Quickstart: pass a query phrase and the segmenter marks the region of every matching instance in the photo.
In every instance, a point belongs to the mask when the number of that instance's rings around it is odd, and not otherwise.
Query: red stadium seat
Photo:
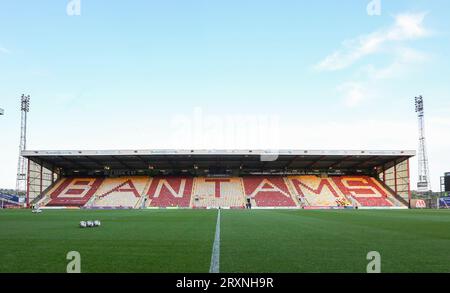
[[[351,202],[343,195],[333,183],[333,181],[329,178],[321,178],[317,176],[311,175],[313,176],[308,175],[306,176],[289,176],[289,181],[292,185],[297,196],[301,198],[304,203],[308,206],[317,207],[327,207],[346,206],[350,206]]]
[[[62,206],[110,208],[171,207],[196,208],[219,207],[236,208],[245,206],[247,197],[251,202],[253,207],[298,207],[297,198],[303,207],[338,207],[353,205],[364,207],[383,207],[400,206],[390,192],[375,178],[368,176],[332,176],[325,178],[309,175],[283,177],[279,176],[252,176],[220,178],[194,177],[166,177],[162,176],[153,178],[144,176],[109,178],[70,178],[62,179],[53,186],[42,201],[43,205],[54,206]]]
[[[277,177],[273,176],[269,177],[257,176],[255,177],[243,177],[243,183],[245,191],[245,195],[251,198],[254,202],[257,207],[294,207],[297,205],[292,198],[291,194],[288,189],[283,177]]]
[[[356,200],[361,206],[376,207],[388,207],[393,205],[388,199],[389,193],[376,182],[376,179],[368,176],[333,176],[332,178],[334,182],[343,194]]]
[[[154,177],[150,185],[146,194],[149,200],[146,206],[157,207],[189,207],[191,198],[193,183],[193,177]]]
[[[47,204],[47,206],[73,206],[80,207],[85,205],[95,193],[103,181],[103,178],[67,178],[60,181],[62,181],[57,188],[50,193],[50,200]]]

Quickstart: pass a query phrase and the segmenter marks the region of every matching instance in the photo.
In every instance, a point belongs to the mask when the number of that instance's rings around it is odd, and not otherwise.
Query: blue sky
[[[14,187],[18,148],[20,115],[17,101],[23,92],[33,97],[29,121],[28,149],[204,148],[377,149],[417,149],[417,123],[413,105],[414,96],[421,94],[425,97],[427,135],[433,188],[438,190],[438,177],[450,169],[450,56],[450,1],[381,0],[381,15],[369,16],[366,10],[369,0],[337,1],[181,1],[131,1],[81,0],[81,15],[69,16],[66,11],[69,0],[40,1],[0,0],[0,106],[7,114],[0,118],[0,187]],[[412,162],[412,178],[415,183],[417,163]]]

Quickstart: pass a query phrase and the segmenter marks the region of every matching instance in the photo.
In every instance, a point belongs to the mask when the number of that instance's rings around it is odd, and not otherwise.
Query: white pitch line
[[[215,237],[212,251],[210,268],[209,272],[212,273],[219,273],[220,261],[220,217],[221,209],[218,210]]]

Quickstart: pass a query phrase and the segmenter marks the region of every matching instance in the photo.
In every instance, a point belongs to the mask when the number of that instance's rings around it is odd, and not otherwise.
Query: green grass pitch
[[[450,272],[450,211],[442,210],[337,210],[317,211],[295,210],[221,210],[220,253],[220,272],[365,272],[368,261],[365,257],[369,251],[378,251],[381,255],[381,272]],[[0,272],[66,272],[66,254],[70,251],[78,251],[81,255],[81,272],[208,272],[216,228],[217,210],[112,210],[108,211],[80,210],[46,210],[39,214],[32,214],[30,210],[0,210]],[[102,220],[102,227],[82,229],[78,227],[80,220]]]

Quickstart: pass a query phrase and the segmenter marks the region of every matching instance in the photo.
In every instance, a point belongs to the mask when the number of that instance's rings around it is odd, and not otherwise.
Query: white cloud
[[[417,67],[430,59],[428,55],[422,52],[409,48],[403,47],[399,47],[392,50],[394,57],[392,62],[385,66],[381,67],[376,67],[373,65],[369,65],[361,69],[353,80],[345,82],[336,88],[341,95],[345,106],[351,108],[358,107],[371,98],[376,98],[377,94],[382,95],[381,90],[385,85],[385,81],[389,79],[404,78],[414,73],[419,68]]]
[[[404,13],[395,16],[395,23],[389,28],[376,31],[366,35],[359,36],[358,38],[346,41],[343,44],[343,49],[336,51],[317,64],[315,68],[322,71],[333,71],[347,68],[359,60],[364,57],[378,52],[382,50],[387,43],[397,43],[403,41],[419,39],[429,35],[430,31],[425,28],[423,24],[426,13]]]
[[[430,60],[430,56],[425,53],[411,48],[403,47],[398,47],[393,49],[394,59],[389,65],[380,68],[376,68],[372,65],[368,66],[366,72],[368,77],[375,80],[384,79],[395,78],[401,76],[405,76],[409,74],[414,71],[414,66],[422,64],[429,60]]]
[[[344,102],[345,106],[352,108],[358,106],[364,101],[368,98],[368,92],[366,87],[364,84],[356,82],[347,82],[349,83],[345,83],[337,88],[338,92],[342,94],[344,99]]]
[[[346,68],[357,62],[360,59],[374,55],[378,53],[384,53],[387,57],[390,63],[376,67],[372,64],[360,68],[356,71],[351,80],[348,80],[336,87],[337,92],[342,96],[344,105],[351,108],[359,106],[369,99],[375,96],[375,91],[379,92],[386,85],[380,80],[395,79],[400,77],[404,78],[412,73],[417,69],[417,65],[421,65],[430,59],[428,54],[406,46],[404,42],[425,37],[431,34],[429,30],[425,28],[423,24],[426,13],[403,13],[394,17],[394,22],[388,29],[381,29],[365,35],[349,40],[343,42],[343,48],[333,53],[316,65],[316,69],[330,71],[334,71]]]
[[[430,34],[428,30],[423,27],[423,21],[427,13],[423,12],[421,13],[408,13],[400,14],[395,17],[395,25],[388,32],[386,36],[387,40],[402,40],[415,39],[419,38],[424,37]]]
[[[10,50],[7,49],[7,48],[0,46],[0,53],[9,54],[11,53]]]

